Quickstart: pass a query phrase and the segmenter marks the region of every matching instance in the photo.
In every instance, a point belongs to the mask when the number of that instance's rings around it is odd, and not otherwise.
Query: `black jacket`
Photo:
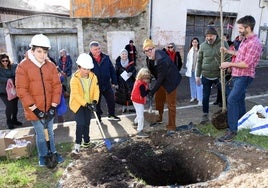
[[[176,66],[172,61],[168,55],[162,50],[156,50],[155,53],[155,61],[149,60],[147,64],[148,68],[156,79],[156,80],[155,84],[151,90],[151,93],[153,94],[161,87],[159,86],[163,86],[168,93],[172,92],[175,88],[176,89],[180,82],[181,78],[181,76]]]

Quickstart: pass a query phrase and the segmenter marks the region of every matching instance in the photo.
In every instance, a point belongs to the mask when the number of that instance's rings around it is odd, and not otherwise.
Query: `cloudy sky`
[[[39,1],[35,0],[28,0],[28,3],[37,8],[38,9],[42,9],[44,4],[56,5],[60,5],[64,7],[69,10],[70,2],[70,0],[37,0]]]

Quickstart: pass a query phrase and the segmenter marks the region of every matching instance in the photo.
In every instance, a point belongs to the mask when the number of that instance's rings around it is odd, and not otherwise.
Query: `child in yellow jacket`
[[[89,134],[90,126],[90,122],[92,113],[91,112],[96,109],[96,105],[99,99],[99,89],[97,77],[91,70],[94,66],[91,56],[85,53],[81,53],[76,62],[78,66],[78,70],[74,73],[70,81],[70,87],[71,89],[69,103],[70,109],[75,113],[76,129],[76,135],[75,144],[74,148],[73,153],[77,154],[79,153],[82,140],[84,141],[82,146],[87,147],[89,146],[90,138]]]

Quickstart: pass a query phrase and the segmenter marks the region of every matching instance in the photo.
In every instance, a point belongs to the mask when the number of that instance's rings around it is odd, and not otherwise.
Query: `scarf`
[[[128,60],[124,61],[122,60],[120,61],[122,66],[122,67],[126,68],[128,65],[129,61]]]
[[[170,52],[172,51],[167,50],[167,53],[173,62],[174,64],[175,62],[176,52],[174,51]]]

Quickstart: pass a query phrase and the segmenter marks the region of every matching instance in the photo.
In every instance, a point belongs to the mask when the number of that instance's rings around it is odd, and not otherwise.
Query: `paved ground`
[[[133,127],[132,124],[135,114],[128,114],[120,115],[121,121],[110,121],[104,117],[103,120],[103,129],[105,134],[107,138],[115,138],[133,136],[135,135],[136,131]],[[200,119],[202,115],[202,110],[201,106],[193,105],[187,105],[185,106],[181,106],[177,107],[177,113],[176,122],[177,126],[188,124],[191,122],[195,123],[199,123]],[[54,123],[55,138],[57,143],[68,142],[74,142],[75,136],[75,126],[76,126],[74,121],[71,121],[61,124]],[[247,98],[247,105],[248,109],[252,108],[256,104],[263,104],[264,106],[268,104],[268,93],[263,95],[253,96]],[[102,137],[98,127],[95,119],[92,119],[90,128],[90,132],[91,140],[102,139]],[[17,128],[12,131],[16,131],[18,136],[21,136],[30,134],[34,134],[33,128],[30,125],[29,127]],[[165,122],[167,122],[167,112],[165,109],[164,118],[164,122],[163,124],[153,128],[146,122],[145,131],[151,131],[154,129],[165,129]],[[211,114],[212,114],[220,109],[219,107],[211,104],[210,107]]]

